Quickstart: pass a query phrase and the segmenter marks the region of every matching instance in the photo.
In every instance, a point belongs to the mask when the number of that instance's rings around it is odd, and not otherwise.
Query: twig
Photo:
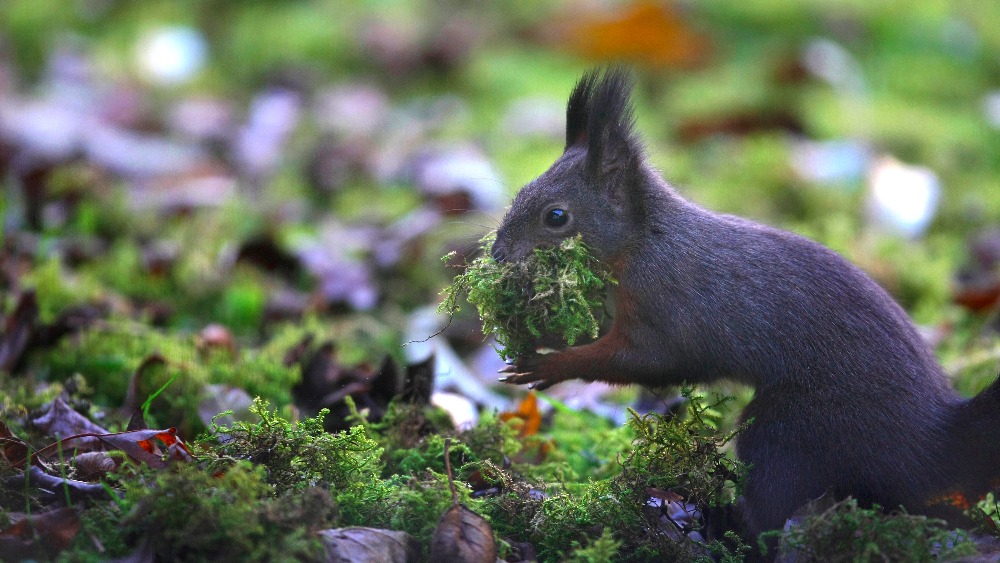
[[[453,506],[459,506],[457,491],[454,484],[454,479],[450,462],[450,438],[446,438],[444,447],[446,472],[453,499]]]

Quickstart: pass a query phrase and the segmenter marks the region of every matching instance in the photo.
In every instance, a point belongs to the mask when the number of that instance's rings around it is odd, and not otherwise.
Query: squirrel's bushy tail
[[[1000,376],[993,383],[973,398],[959,405],[957,414],[953,421],[953,436],[956,442],[954,459],[960,488],[968,497],[969,501],[974,502],[990,491],[1000,488]]]

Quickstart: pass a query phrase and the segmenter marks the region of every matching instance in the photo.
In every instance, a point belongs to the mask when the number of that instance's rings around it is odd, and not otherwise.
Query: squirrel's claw
[[[543,390],[563,380],[565,378],[549,376],[543,362],[548,357],[544,355],[531,355],[515,359],[513,364],[501,368],[498,373],[503,374],[498,381],[513,385],[528,385],[531,390]]]
[[[529,389],[536,391],[543,391],[554,385],[557,382],[551,381],[539,381],[529,384]]]

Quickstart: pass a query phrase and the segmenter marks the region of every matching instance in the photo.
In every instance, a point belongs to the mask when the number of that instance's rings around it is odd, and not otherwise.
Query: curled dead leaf
[[[0,453],[14,468],[23,469],[29,454],[30,449],[27,443],[12,433],[4,422],[0,420]]]
[[[497,557],[497,549],[491,526],[483,517],[462,505],[454,505],[443,514],[434,532],[431,543],[431,560],[470,563],[494,563]]]
[[[85,480],[91,480],[102,477],[109,472],[113,471],[118,465],[117,461],[106,452],[84,452],[75,456],[72,461],[80,477]]]
[[[46,497],[50,500],[65,501],[68,495],[68,502],[75,503],[88,499],[107,499],[109,494],[102,484],[91,483],[52,475],[35,466],[31,466],[25,473],[8,477],[3,480],[3,485],[12,488],[33,488],[39,491],[41,499]]]
[[[318,533],[326,549],[326,563],[405,563],[409,561],[415,561],[419,552],[419,543],[411,536],[405,532],[363,527],[342,528],[322,530]]]
[[[88,435],[65,441],[62,445],[63,449],[78,448],[93,450],[100,448],[100,441],[92,435],[107,434],[107,430],[94,423],[76,411],[61,398],[56,397],[45,414],[31,421],[37,428],[58,439],[63,439],[73,436],[84,434]]]
[[[175,427],[164,430],[140,430],[100,435],[99,439],[111,446],[122,451],[137,461],[141,461],[154,468],[165,468],[170,461],[178,461],[187,462],[193,459],[185,444],[177,437]]]
[[[4,322],[0,336],[0,372],[11,372],[19,363],[30,342],[32,332],[38,320],[39,310],[34,291],[29,290],[21,294],[13,311]]]
[[[42,513],[12,517],[13,524],[0,532],[0,560],[7,561],[39,560],[43,561],[52,559],[69,546],[81,528],[79,513],[76,508],[59,508]]]

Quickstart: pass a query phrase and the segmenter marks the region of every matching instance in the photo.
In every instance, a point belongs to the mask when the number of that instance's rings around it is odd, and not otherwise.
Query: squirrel
[[[755,395],[740,416],[751,423],[736,437],[736,456],[751,466],[739,505],[748,534],[780,528],[803,505],[826,494],[943,518],[963,524],[962,499],[980,499],[1000,477],[1000,383],[996,382],[971,400],[960,397],[904,310],[872,279],[837,253],[804,237],[738,217],[710,211],[683,198],[650,165],[636,133],[630,96],[634,80],[629,70],[617,67],[587,72],[573,88],[566,109],[566,148],[552,166],[518,192],[497,231],[491,254],[498,261],[517,261],[537,247],[558,244],[564,237],[580,235],[595,257],[607,264],[618,282],[614,289],[614,316],[609,330],[594,341],[547,354],[532,353],[503,368],[501,381],[543,388],[570,379],[656,387],[729,380],[753,386]]]

